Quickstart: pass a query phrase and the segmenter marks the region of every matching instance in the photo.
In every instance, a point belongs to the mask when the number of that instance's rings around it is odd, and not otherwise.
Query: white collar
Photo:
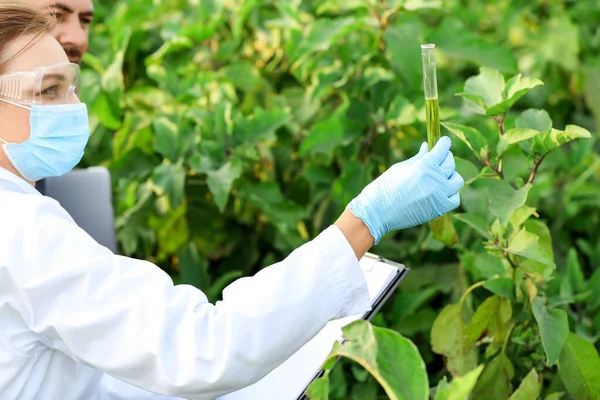
[[[21,192],[25,194],[41,195],[41,193],[37,190],[29,183],[23,179],[19,177],[13,173],[1,167],[0,168],[0,190]]]

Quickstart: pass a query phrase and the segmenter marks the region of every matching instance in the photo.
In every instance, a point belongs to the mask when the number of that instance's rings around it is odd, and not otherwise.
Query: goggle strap
[[[11,104],[16,106],[27,110],[31,110],[31,107],[26,106],[10,100],[4,99],[0,97],[0,101],[2,101],[6,103]]]
[[[0,137],[0,142],[3,142],[4,144],[8,144],[8,142],[1,138]]]

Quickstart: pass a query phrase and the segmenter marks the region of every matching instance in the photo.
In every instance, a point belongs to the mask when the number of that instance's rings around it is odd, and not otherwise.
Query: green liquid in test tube
[[[426,117],[427,139],[430,151],[434,147],[440,137],[440,131],[439,110],[437,84],[435,54],[435,44],[426,44],[421,45],[422,53],[423,78],[425,99]]]

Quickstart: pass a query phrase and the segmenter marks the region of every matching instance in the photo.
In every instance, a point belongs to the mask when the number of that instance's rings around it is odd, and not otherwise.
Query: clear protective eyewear
[[[81,79],[81,75],[79,65],[72,63],[62,63],[51,66],[41,67],[31,71],[12,73],[13,74],[0,75],[0,100],[23,108],[30,109],[35,105],[52,105],[71,104],[78,103],[79,87]]]

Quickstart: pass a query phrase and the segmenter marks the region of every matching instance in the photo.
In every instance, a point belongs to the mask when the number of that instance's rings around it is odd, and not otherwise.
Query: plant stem
[[[509,331],[505,339],[503,344],[502,351],[505,355],[506,354],[506,350],[508,345],[510,341],[510,339],[516,326],[517,325],[513,322],[510,326]]]
[[[487,159],[483,159],[482,162],[491,169],[502,179],[504,179],[504,177],[503,172],[496,167],[491,164],[490,160],[490,156],[488,153],[488,157]]]
[[[504,114],[498,117],[493,117],[493,119],[497,122],[499,131],[500,137],[504,136],[504,126],[503,124],[505,116]]]
[[[503,121],[504,123],[505,114],[504,114],[499,117],[494,117],[494,119],[497,123],[498,124],[498,128],[500,139],[504,136],[505,131],[504,130],[504,126]],[[504,159],[500,158],[498,164],[498,171],[499,175],[503,178],[503,160]]]
[[[482,286],[484,285],[486,281],[480,281],[470,286],[465,292],[462,296],[460,300],[461,307],[464,302],[469,294],[477,288]]]
[[[536,161],[533,168],[529,178],[527,182],[527,184],[531,184],[534,180],[541,164],[545,158],[549,153],[550,152],[546,153],[537,160]]]
[[[505,252],[505,254],[506,258],[514,270],[518,269],[517,268],[517,265],[512,261],[509,254]]]
[[[510,259],[510,254],[509,254],[505,252],[505,256],[509,263],[513,269],[513,281],[515,289],[515,294],[514,292],[515,297],[515,301],[517,299],[518,295],[517,279],[517,275],[516,275],[518,267],[514,261]]]

